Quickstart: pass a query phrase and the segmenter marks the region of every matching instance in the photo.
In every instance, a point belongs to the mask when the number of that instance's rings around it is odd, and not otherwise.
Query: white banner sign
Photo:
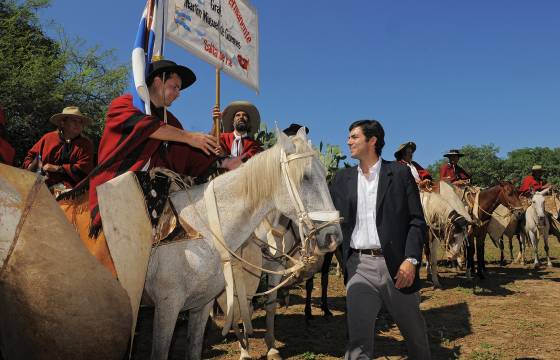
[[[258,20],[256,9],[245,0],[169,0],[167,22],[167,37],[182,47],[204,60],[221,68],[226,73],[258,91],[259,87],[258,30]]]

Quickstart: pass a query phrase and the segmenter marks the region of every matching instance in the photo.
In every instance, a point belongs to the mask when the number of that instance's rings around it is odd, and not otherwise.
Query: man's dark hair
[[[354,122],[350,125],[349,130],[350,131],[357,127],[360,127],[367,141],[368,141],[375,136],[377,140],[375,146],[377,156],[381,156],[383,148],[385,144],[384,137],[385,134],[382,125],[376,120],[360,120]]]
[[[163,82],[163,78],[165,74],[165,81],[169,80],[172,76],[174,74],[178,75],[180,78],[180,74],[179,74],[175,72],[171,72],[167,71],[168,72],[162,72],[155,75],[154,75],[148,79],[146,84],[149,88],[153,83],[153,82],[156,77],[161,79]]]

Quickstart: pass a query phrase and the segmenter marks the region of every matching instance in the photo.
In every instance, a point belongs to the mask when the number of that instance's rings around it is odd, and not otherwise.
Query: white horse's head
[[[538,224],[542,226],[544,225],[546,217],[545,206],[545,200],[544,196],[548,193],[549,189],[543,189],[545,190],[535,192],[533,196],[532,197],[531,204],[537,215],[538,219]]]
[[[467,240],[467,235],[469,222],[461,215],[454,211],[449,214],[450,227],[448,231],[449,233],[447,240],[447,244],[446,248],[447,256],[449,260],[453,260],[462,255],[463,246]]]
[[[299,226],[303,236],[310,238],[310,242],[305,243],[308,252],[314,249],[320,253],[334,251],[336,247],[342,240],[342,234],[338,223],[339,214],[334,207],[326,181],[326,172],[319,160],[317,155],[308,142],[304,127],[295,136],[289,137],[277,130],[277,144],[269,150],[259,154],[246,163],[247,173],[252,175],[246,182],[245,195],[248,201],[254,205],[271,195],[276,209],[295,222]]]

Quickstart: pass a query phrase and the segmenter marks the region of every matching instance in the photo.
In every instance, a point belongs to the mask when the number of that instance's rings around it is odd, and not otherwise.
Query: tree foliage
[[[472,183],[479,186],[486,187],[492,186],[499,180],[508,180],[519,186],[523,178],[531,172],[531,167],[536,164],[540,164],[546,169],[545,180],[557,186],[560,186],[560,148],[551,149],[546,147],[526,148],[517,149],[508,153],[505,159],[498,157],[499,148],[492,144],[479,146],[467,145],[460,150],[466,155],[460,159],[459,165],[465,169],[472,177]],[[447,159],[442,159],[429,166],[428,169],[436,179],[439,178],[439,169],[441,165],[447,163]]]
[[[346,159],[346,156],[342,154],[340,146],[327,144],[323,147],[323,142],[320,142],[319,149],[319,158],[322,164],[324,165],[327,172],[327,176],[326,179],[329,183],[340,167],[340,162]]]
[[[7,138],[16,150],[16,164],[20,163],[29,148],[45,133],[55,128],[48,120],[53,114],[61,112],[64,107],[72,105],[79,106],[82,112],[94,120],[93,125],[87,129],[86,134],[97,144],[103,131],[104,114],[111,99],[121,94],[127,83],[127,70],[125,66],[116,64],[111,51],[101,51],[98,46],[86,49],[83,41],[79,39],[69,39],[61,29],[58,40],[50,38],[42,28],[36,11],[49,5],[50,0],[28,0],[22,3],[11,0],[0,0],[0,76],[2,83],[0,90],[0,102],[5,109],[7,120]]]

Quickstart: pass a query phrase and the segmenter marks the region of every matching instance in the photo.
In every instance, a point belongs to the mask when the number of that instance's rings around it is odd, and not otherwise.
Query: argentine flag
[[[147,71],[150,63],[155,60],[159,59],[163,56],[163,52],[165,32],[165,8],[168,0],[148,0],[140,21],[132,53],[132,70],[134,82],[133,103],[138,109],[144,110],[147,115],[151,115],[149,94],[146,82]]]

